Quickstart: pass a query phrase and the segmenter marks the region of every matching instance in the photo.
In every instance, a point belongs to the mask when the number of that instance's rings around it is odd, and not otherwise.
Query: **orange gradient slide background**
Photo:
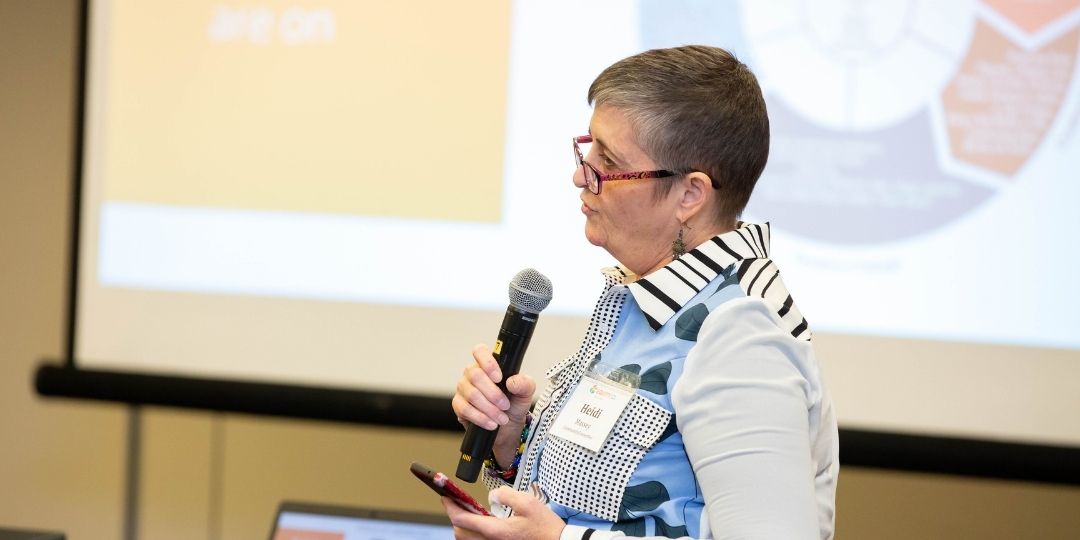
[[[509,1],[467,3],[420,0],[401,2],[290,1],[237,2],[120,0],[113,2],[105,54],[96,56],[111,81],[105,92],[103,175],[107,200],[231,208],[336,213],[491,222],[500,220],[510,17]]]

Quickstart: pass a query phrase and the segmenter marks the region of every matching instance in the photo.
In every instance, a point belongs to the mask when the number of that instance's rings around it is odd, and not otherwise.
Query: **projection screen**
[[[533,266],[554,282],[554,299],[539,323],[525,366],[535,376],[576,348],[602,284],[599,269],[615,261],[584,240],[569,140],[588,127],[587,86],[604,66],[648,48],[698,43],[727,47],[754,69],[766,94],[773,134],[770,162],[742,219],[772,223],[773,256],[811,325],[842,427],[1080,448],[1080,334],[1077,329],[1080,174],[1080,1],[692,2],[638,1],[360,2],[327,0],[191,1],[92,1],[89,10],[74,359],[79,368],[447,397],[474,343],[493,340],[506,303],[506,285],[517,270]]]

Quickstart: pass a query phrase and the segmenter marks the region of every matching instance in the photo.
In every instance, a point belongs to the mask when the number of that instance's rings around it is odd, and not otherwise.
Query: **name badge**
[[[594,366],[581,380],[554,421],[549,433],[579,445],[593,452],[598,452],[612,431],[616,422],[634,395],[639,379],[636,375],[617,368],[613,370],[606,370],[601,366]]]

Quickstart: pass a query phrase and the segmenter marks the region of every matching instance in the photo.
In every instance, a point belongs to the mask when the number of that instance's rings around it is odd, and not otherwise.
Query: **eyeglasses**
[[[573,138],[573,146],[577,167],[582,168],[588,189],[593,193],[599,195],[601,191],[603,182],[617,180],[630,180],[671,177],[678,174],[667,170],[659,170],[603,174],[585,160],[579,144],[591,144],[593,140],[591,135],[584,135]]]

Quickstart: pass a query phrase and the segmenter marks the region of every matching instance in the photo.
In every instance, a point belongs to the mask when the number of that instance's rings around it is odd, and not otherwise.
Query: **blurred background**
[[[447,470],[455,465],[460,434],[430,430],[363,426],[218,413],[39,398],[32,390],[33,371],[41,359],[65,357],[71,233],[79,44],[78,1],[0,1],[0,292],[0,521],[0,526],[63,530],[72,538],[120,538],[129,530],[139,538],[254,538],[266,536],[278,502],[288,499],[438,512],[438,501],[404,471],[413,460]],[[848,466],[842,469],[837,502],[837,538],[1071,538],[1080,530],[1080,487],[902,472]],[[864,366],[894,364],[898,358],[967,358],[987,363],[1007,374],[1015,358],[1031,359],[1027,365],[1080,365],[1076,352],[1068,348],[1031,350],[1025,337],[984,344],[863,337],[857,332],[838,338],[827,332],[818,335],[818,348],[832,385],[852,389],[838,392],[842,423],[876,427],[910,420],[875,401],[880,373]],[[1023,394],[1054,393],[1067,414],[1048,429],[1027,434],[1032,441],[1067,440],[1078,430],[1076,398],[1057,392],[1076,385],[1050,369],[1051,386],[1024,385]],[[993,394],[994,401],[1009,403],[1010,391],[986,386],[976,373],[964,380],[962,365],[957,376],[942,377],[941,386],[924,393],[956,392],[952,400],[962,404],[969,394]],[[832,128],[856,132],[880,128],[895,119],[856,115]],[[550,318],[549,332],[581,335],[571,306]],[[773,197],[758,212],[798,216],[800,202]],[[819,237],[787,240],[789,249],[805,255],[815,242],[857,242],[861,239]],[[499,316],[478,316],[479,336],[462,336],[468,343],[489,338]],[[913,381],[938,372],[923,363],[904,369]],[[929,408],[917,412],[929,422],[951,411]],[[1051,298],[1060,291],[1052,285],[1036,284],[1036,291]],[[584,103],[573,114],[587,122]],[[460,363],[451,358],[449,372],[458,372]],[[783,183],[783,159],[774,182]],[[516,268],[497,273],[504,282]],[[980,173],[971,173],[967,181],[978,184]],[[139,449],[139,460],[131,460],[133,444]],[[501,294],[476,294],[501,301]],[[593,63],[579,69],[595,74]],[[580,95],[584,87],[567,82]],[[996,161],[987,167],[1010,167]],[[965,388],[949,386],[963,380]],[[1013,419],[1021,427],[1028,419]]]

